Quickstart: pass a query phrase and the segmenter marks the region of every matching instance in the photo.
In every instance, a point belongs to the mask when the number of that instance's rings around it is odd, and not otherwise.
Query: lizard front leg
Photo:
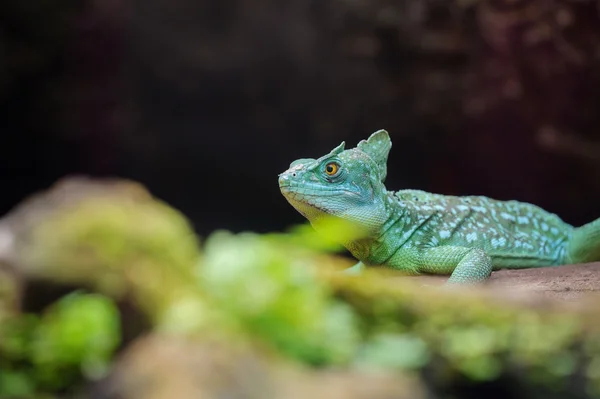
[[[483,249],[452,246],[442,246],[433,248],[426,249],[419,253],[417,268],[418,272],[437,274],[452,274],[446,284],[476,283],[484,281],[489,277],[492,271],[492,261],[489,255]]]
[[[451,285],[455,284],[476,283],[484,281],[490,276],[492,269],[492,259],[482,249],[453,246],[441,246],[422,250],[399,250],[386,262],[386,266],[402,271],[409,275],[425,273],[427,274],[450,275],[447,284]],[[355,275],[360,273],[366,267],[362,261],[342,271],[343,273]]]
[[[451,285],[458,283],[475,283],[484,281],[490,276],[492,269],[492,260],[483,250],[476,248],[471,248],[456,246],[440,246],[435,248],[417,249],[413,248],[409,249],[399,249],[386,263],[387,266],[404,272],[408,274],[426,274],[451,275],[447,283]]]

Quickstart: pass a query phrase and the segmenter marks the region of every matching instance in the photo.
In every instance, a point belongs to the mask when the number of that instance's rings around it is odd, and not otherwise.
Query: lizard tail
[[[600,261],[600,218],[594,221],[574,229],[571,238],[568,243],[567,248],[567,259],[569,263],[583,263],[596,261]]]

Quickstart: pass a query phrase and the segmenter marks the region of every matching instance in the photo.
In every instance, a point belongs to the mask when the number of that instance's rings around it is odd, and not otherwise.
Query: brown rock
[[[348,399],[376,399],[403,398],[418,399],[424,396],[416,382],[401,375],[360,373],[341,371],[314,371],[305,369],[231,342],[203,340],[197,341],[151,335],[139,340],[126,350],[108,378],[99,384],[92,397],[96,399],[172,399],[195,399],[226,398],[237,399],[270,398],[292,399],[309,398]]]
[[[562,301],[574,301],[586,299],[590,296],[594,297],[600,293],[600,262],[594,263],[523,269],[505,269],[493,272],[489,280],[484,286],[493,293],[497,293],[508,297],[531,298],[538,297],[556,299]],[[424,276],[418,278],[424,280],[428,284],[442,284],[446,281],[446,277],[436,276]]]

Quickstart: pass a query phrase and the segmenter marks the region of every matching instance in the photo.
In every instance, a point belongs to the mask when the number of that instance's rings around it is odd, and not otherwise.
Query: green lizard
[[[342,243],[360,262],[345,271],[358,274],[365,266],[385,266],[402,271],[410,275],[427,274],[451,275],[447,283],[474,283],[486,280],[493,270],[505,268],[525,268],[587,262],[600,260],[600,218],[577,229],[566,223],[557,216],[531,204],[514,201],[501,201],[482,196],[449,196],[414,190],[388,191],[384,185],[387,172],[387,159],[392,143],[386,130],[380,130],[358,144],[356,148],[345,150],[344,142],[319,159],[300,159],[292,162],[288,170],[279,175],[280,190],[289,203],[318,229],[318,221],[325,216],[342,219],[365,230],[365,237]]]

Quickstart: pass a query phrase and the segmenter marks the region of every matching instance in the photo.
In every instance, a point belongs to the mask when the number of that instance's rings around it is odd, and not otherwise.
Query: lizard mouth
[[[358,197],[360,198],[360,194],[356,192],[345,189],[339,189],[331,187],[317,186],[306,185],[298,186],[288,183],[280,183],[279,185],[280,189],[284,195],[289,194],[294,194],[301,197],[327,197],[343,195],[348,195]]]

